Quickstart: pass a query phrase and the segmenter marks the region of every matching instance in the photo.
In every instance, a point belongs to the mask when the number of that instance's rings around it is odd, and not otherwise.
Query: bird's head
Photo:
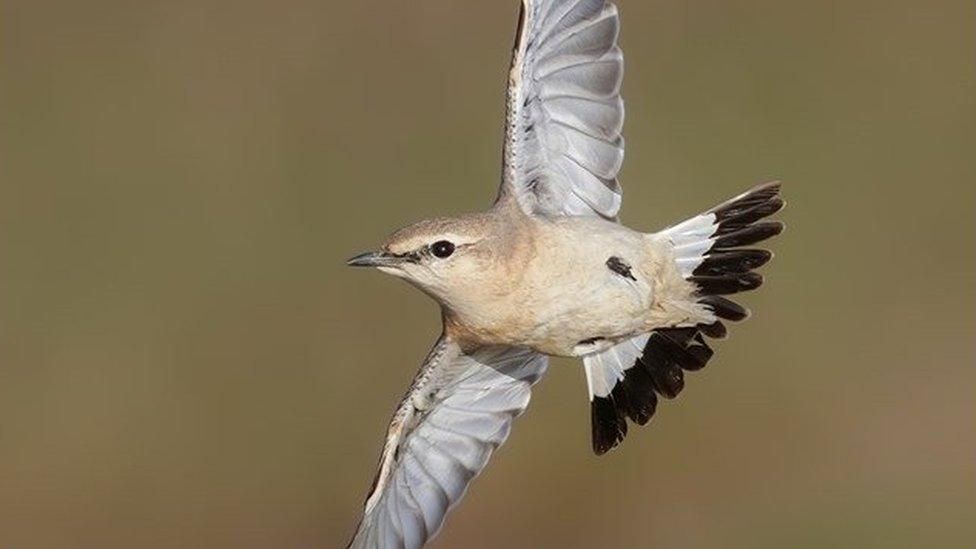
[[[499,252],[500,234],[496,223],[491,216],[484,214],[474,214],[455,218],[439,218],[421,221],[398,230],[386,239],[380,251],[363,253],[348,260],[347,265],[361,267],[373,267],[406,280],[442,303],[453,305],[484,288]]]

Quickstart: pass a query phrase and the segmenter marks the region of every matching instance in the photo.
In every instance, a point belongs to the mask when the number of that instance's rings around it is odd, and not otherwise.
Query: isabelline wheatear
[[[623,156],[622,52],[617,46],[618,22],[616,6],[602,0],[523,0],[509,81],[502,184],[495,204],[486,212],[420,222],[393,233],[379,251],[352,257],[349,265],[373,267],[402,278],[434,298],[443,308],[443,331],[392,418],[373,487],[351,547],[420,547],[437,532],[447,514],[508,434],[512,420],[528,406],[531,386],[545,373],[548,355],[582,357],[591,403],[593,450],[600,455],[623,441],[629,420],[642,426],[652,417],[659,397],[674,398],[683,389],[683,372],[701,369],[713,354],[705,338],[725,337],[724,321],[742,321],[749,311],[722,296],[756,288],[764,279],[753,270],[770,260],[769,251],[744,248],[782,232],[781,222],[763,220],[783,207],[777,183],[761,185],[702,214],[654,234],[635,231],[616,222],[622,194],[616,178]]]

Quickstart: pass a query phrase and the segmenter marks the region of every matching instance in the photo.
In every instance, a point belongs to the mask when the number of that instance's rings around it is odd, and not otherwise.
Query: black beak
[[[364,267],[390,267],[399,265],[403,259],[399,257],[385,252],[367,252],[355,256],[346,261],[347,266]]]

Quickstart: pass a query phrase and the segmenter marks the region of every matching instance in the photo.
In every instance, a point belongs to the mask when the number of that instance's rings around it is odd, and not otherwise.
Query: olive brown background
[[[344,268],[344,258],[374,246],[391,230],[421,217],[480,209],[492,200],[498,179],[505,76],[517,11],[516,2],[457,0],[91,2],[6,0],[0,9],[0,547],[330,547],[344,544],[358,518],[390,414],[439,329],[438,307],[422,294],[382,274]],[[607,457],[591,455],[585,380],[575,361],[556,359],[510,438],[452,515],[433,547],[976,547],[976,220],[976,4],[970,1],[621,1],[627,109],[623,221],[646,231],[664,227],[764,180],[783,179],[788,230],[776,240],[765,287],[743,299],[756,315],[733,329],[706,370],[689,376],[685,392]]]

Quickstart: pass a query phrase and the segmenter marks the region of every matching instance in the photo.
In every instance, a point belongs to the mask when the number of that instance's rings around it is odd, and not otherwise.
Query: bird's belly
[[[525,324],[518,338],[521,344],[527,345],[547,354],[562,356],[577,356],[605,348],[622,339],[645,331],[646,314],[651,304],[651,288],[642,272],[635,269],[632,277],[624,277],[606,268],[601,260],[599,269],[574,269],[555,279],[545,288],[537,289],[526,305],[531,312],[532,321]]]
[[[602,289],[578,295],[573,301],[561,303],[550,309],[541,317],[537,330],[531,335],[536,347],[550,354],[566,356],[576,356],[608,347],[617,341],[640,332],[644,324],[644,312],[647,301],[646,294],[640,296],[638,287],[628,291]]]

